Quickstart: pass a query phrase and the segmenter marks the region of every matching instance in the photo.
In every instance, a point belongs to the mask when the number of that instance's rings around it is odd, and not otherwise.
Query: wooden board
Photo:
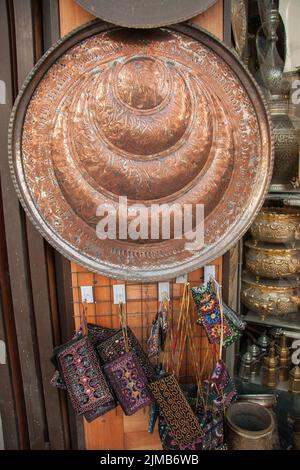
[[[89,424],[84,421],[86,449],[134,449],[153,450],[162,449],[157,430],[151,436],[147,431],[148,414],[147,410],[143,410],[131,417],[124,416],[119,407],[104,416]],[[113,280],[89,272],[72,262],[72,284],[75,326],[79,327],[81,299],[80,286],[93,286],[95,303],[88,305],[88,321],[115,328],[119,326],[118,306],[113,304],[113,284],[125,282]],[[158,283],[140,283],[126,282],[126,308],[129,324],[145,348],[152,321],[157,311],[158,305]],[[60,21],[61,35],[67,34],[71,30],[93,18],[72,0],[60,0]],[[203,14],[193,19],[196,24],[207,29],[220,38],[223,39],[223,0],[220,1]],[[176,321],[182,292],[182,285],[176,284],[174,279],[171,283],[171,308],[173,320]],[[183,359],[183,366],[181,370],[182,380],[191,381],[194,375],[190,354],[186,353]],[[200,352],[200,358],[205,356],[207,348],[207,341],[202,331],[198,336],[197,348]],[[189,282],[193,285],[199,285],[203,280],[203,270],[199,269],[189,275]],[[217,280],[222,281],[222,258],[215,261]]]

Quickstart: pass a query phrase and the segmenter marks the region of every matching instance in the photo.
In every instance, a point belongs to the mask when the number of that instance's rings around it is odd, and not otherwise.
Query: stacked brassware
[[[242,301],[250,310],[258,314],[264,319],[269,315],[284,315],[297,312],[300,304],[300,284],[299,280],[300,264],[300,210],[296,208],[278,207],[273,208],[267,207],[262,209],[251,227],[250,232],[253,237],[245,242],[246,251],[245,256],[246,271],[244,273],[242,281]]]

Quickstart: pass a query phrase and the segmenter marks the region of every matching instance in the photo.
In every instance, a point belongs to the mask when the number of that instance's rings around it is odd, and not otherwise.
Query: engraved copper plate
[[[27,212],[44,237],[64,255],[93,271],[117,278],[139,280],[167,279],[203,266],[224,253],[242,236],[259,210],[268,187],[272,168],[272,145],[268,116],[260,93],[250,75],[236,57],[224,45],[208,34],[191,25],[180,25],[142,32],[115,27],[96,21],[70,34],[49,51],[37,65],[25,83],[14,109],[10,129],[10,154],[12,171],[20,199]],[[143,203],[148,207],[152,203],[205,204],[205,244],[200,250],[188,251],[185,239],[175,239],[171,228],[171,239],[165,239],[159,233],[159,239],[130,240],[126,239],[99,240],[96,231],[98,221],[97,208],[102,204],[110,204],[118,210],[118,197],[128,196],[128,204]]]
[[[203,12],[216,3],[216,0],[112,0],[76,0],[80,6],[99,18],[117,25],[134,28],[150,28],[168,25],[184,21],[197,15]]]

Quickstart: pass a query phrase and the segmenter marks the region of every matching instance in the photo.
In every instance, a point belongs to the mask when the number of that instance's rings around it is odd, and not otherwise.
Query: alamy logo
[[[176,203],[172,204],[151,204],[147,206],[143,204],[134,204],[128,205],[128,201],[126,196],[120,196],[117,204],[102,204],[98,206],[96,214],[99,219],[96,228],[96,232],[99,239],[104,240],[108,239],[113,240],[117,239],[122,240],[148,240],[153,241],[157,240],[180,239],[185,239],[185,249],[191,251],[200,250],[204,244],[204,206],[201,204],[180,204]]]

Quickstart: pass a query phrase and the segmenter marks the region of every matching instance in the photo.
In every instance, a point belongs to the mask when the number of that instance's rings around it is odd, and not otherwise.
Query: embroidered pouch
[[[199,318],[198,323],[204,327],[209,340],[213,344],[220,343],[222,329],[222,325],[220,307],[218,299],[212,287],[211,281],[200,287],[193,287],[191,290],[193,298],[197,307]],[[228,321],[225,314],[223,314],[223,345],[225,348],[229,346],[240,337],[240,332],[232,323]]]
[[[178,383],[174,375],[170,374],[153,381],[149,383],[149,387],[159,407],[160,413],[165,420],[175,442],[179,445],[185,445],[192,444],[195,440],[203,435],[203,432],[197,419]]]
[[[126,415],[131,415],[140,409],[152,403],[153,399],[149,392],[147,385],[147,379],[136,355],[133,351],[124,354],[104,366],[105,373],[123,410]]]
[[[231,378],[225,364],[220,358],[216,364],[211,377],[210,380],[204,382],[203,391],[204,396],[204,401],[206,401],[209,409],[211,413],[211,415],[217,412],[223,413],[229,407],[231,403],[237,399],[237,392],[234,383]]]
[[[97,345],[104,341],[115,334],[117,330],[115,329],[104,327],[100,325],[96,324],[88,323],[87,326],[87,334],[89,338],[93,345]],[[80,337],[82,336],[82,330],[80,327],[80,334],[81,332]]]
[[[246,323],[246,322],[241,320],[241,318],[237,315],[235,311],[228,306],[227,304],[223,303],[223,312],[228,322],[237,329],[242,332],[244,329],[245,331]]]
[[[166,338],[168,326],[168,310],[162,306],[158,312],[154,320],[153,321],[150,336],[147,343],[148,349],[148,357],[159,356],[164,349]]]
[[[222,450],[224,443],[224,417],[223,413],[216,412],[218,413],[212,413],[207,415],[199,413],[198,418],[202,424],[204,435],[201,444],[201,450]]]
[[[170,430],[168,425],[164,417],[160,414],[159,416],[158,429],[163,449],[166,450],[202,450],[202,442],[203,436],[196,437],[193,441],[187,444],[178,444],[173,434]]]
[[[148,355],[148,357],[159,356],[159,355],[161,351],[161,339],[160,324],[160,320],[158,314],[157,315],[155,319],[154,319],[152,324],[150,336],[147,343]]]
[[[123,331],[121,329],[113,336],[108,339],[97,346],[97,350],[101,358],[104,363],[108,363],[120,357],[126,353]],[[127,328],[128,341],[129,351],[133,351],[136,355],[145,374],[148,379],[150,379],[156,376],[155,370],[153,365],[152,365],[143,349],[134,334],[130,328]]]
[[[107,328],[97,324],[88,323],[87,326],[88,336],[91,342],[95,347],[103,341],[115,334],[117,330],[109,328]],[[51,380],[51,385],[65,390],[66,386],[62,377],[58,369],[57,355],[61,349],[63,349],[69,344],[71,345],[73,341],[82,338],[82,328],[80,327],[73,337],[70,343],[64,344],[66,345],[59,346],[54,349],[51,361],[57,370],[55,372]]]
[[[78,414],[82,414],[91,412],[100,407],[104,406],[104,408],[112,406],[114,400],[103,373],[100,367],[99,361],[94,350],[93,346],[87,336],[80,339],[72,341],[66,345],[61,347],[57,355],[57,359],[60,371],[65,383],[70,398],[74,408]]]

